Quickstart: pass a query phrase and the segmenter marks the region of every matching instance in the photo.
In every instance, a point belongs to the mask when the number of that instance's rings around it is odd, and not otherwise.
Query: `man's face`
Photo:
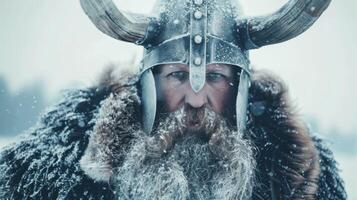
[[[235,99],[237,91],[238,79],[234,68],[226,65],[207,65],[206,80],[203,89],[196,93],[192,90],[189,79],[189,67],[184,65],[164,65],[154,68],[155,79],[158,98],[158,116],[152,134],[138,135],[120,167],[116,169],[113,181],[119,199],[223,199],[250,199],[254,184],[255,161],[252,147],[249,140],[243,137],[243,133],[235,128],[229,118],[235,113]]]
[[[179,64],[167,64],[155,68],[154,72],[159,105],[160,112],[173,112],[181,108],[185,108],[185,112],[189,112],[201,110],[206,107],[218,114],[225,117],[231,118],[235,110],[235,104],[234,104],[237,91],[238,79],[236,73],[237,70],[230,66],[221,64],[213,64],[207,65],[206,72],[206,81],[204,87],[196,94],[191,87],[189,79],[189,68],[187,65]],[[197,118],[187,124],[187,128],[193,129],[200,125],[200,120],[198,115]],[[161,104],[164,108],[160,108]]]

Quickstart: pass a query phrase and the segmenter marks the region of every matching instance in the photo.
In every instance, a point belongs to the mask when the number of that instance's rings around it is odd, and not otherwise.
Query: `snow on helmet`
[[[148,133],[152,132],[156,111],[156,91],[152,68],[159,65],[177,63],[188,65],[190,83],[193,91],[198,92],[202,89],[205,83],[206,71],[206,64],[226,64],[240,68],[240,73],[236,107],[237,127],[239,131],[244,131],[246,127],[246,117],[250,76],[250,64],[248,51],[268,45],[283,42],[297,36],[309,28],[319,17],[328,6],[332,0],[291,0],[276,12],[269,15],[249,18],[244,16],[237,0],[158,0],[151,15],[149,16],[131,13],[125,13],[119,10],[111,0],[80,0],[83,9],[95,25],[104,33],[116,39],[137,44],[144,47],[144,56],[140,65],[143,112],[143,128]]]

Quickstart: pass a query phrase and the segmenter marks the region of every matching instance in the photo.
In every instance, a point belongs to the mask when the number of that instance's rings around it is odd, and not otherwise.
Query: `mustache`
[[[186,121],[189,122],[198,122],[203,121],[203,120],[206,116],[204,115],[210,112],[210,111],[207,107],[201,108],[192,108],[186,107],[184,108],[186,115]]]
[[[235,129],[235,128],[229,124],[227,120],[208,107],[202,107],[200,108],[182,108],[174,112],[166,114],[167,115],[161,117],[157,129],[153,131],[152,135],[146,141],[146,150],[148,154],[148,158],[159,158],[170,150],[176,143],[189,136],[197,137],[202,142],[211,144],[212,150],[221,148],[215,148],[215,146],[227,145],[225,141],[231,140],[224,135],[230,133],[226,133]],[[200,125],[194,128],[189,126],[193,123],[196,123]],[[217,132],[222,133],[217,135]]]
[[[159,157],[159,155],[166,153],[174,144],[175,142],[179,140],[186,135],[190,134],[198,136],[208,141],[214,132],[216,132],[223,118],[208,107],[194,108],[183,107],[178,110],[174,112],[161,114],[158,124],[157,129],[153,130],[152,137],[148,139],[147,146],[147,151],[152,153],[153,157]],[[196,125],[198,126],[193,129],[189,127]]]
[[[199,126],[199,129],[195,132],[206,132],[206,133],[215,131],[220,120],[223,120],[223,117],[218,114],[209,107],[205,106],[199,108],[195,108],[188,105],[186,105],[177,110],[173,112],[159,112],[157,126],[161,128],[166,124],[170,122],[172,123],[172,127],[170,127],[172,131],[187,132],[190,126]],[[154,129],[153,134],[156,134]],[[175,129],[177,130],[172,130]]]

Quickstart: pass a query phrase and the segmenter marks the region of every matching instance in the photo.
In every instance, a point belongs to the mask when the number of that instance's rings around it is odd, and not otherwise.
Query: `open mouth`
[[[190,113],[187,117],[187,125],[190,127],[197,127],[201,125],[204,119],[204,112],[196,112],[194,113]]]
[[[205,125],[206,116],[205,115],[206,110],[202,108],[198,109],[191,109],[187,111],[186,120],[186,128],[187,128],[189,132],[196,132],[203,131],[203,129]]]
[[[192,121],[194,120],[188,122],[188,127],[196,128],[201,126],[201,121],[197,120]]]
[[[204,123],[203,119],[202,119],[198,117],[196,119],[192,119],[188,121],[187,122],[187,127],[188,131],[193,132],[198,132],[202,131],[203,127],[204,127]]]

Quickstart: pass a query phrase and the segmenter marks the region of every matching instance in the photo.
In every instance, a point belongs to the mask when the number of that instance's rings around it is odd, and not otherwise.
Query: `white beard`
[[[252,193],[255,165],[255,160],[253,155],[252,146],[248,140],[243,138],[242,133],[238,133],[227,126],[224,120],[220,119],[217,126],[217,120],[212,117],[207,117],[206,130],[212,130],[212,123],[216,123],[213,133],[207,133],[195,134],[184,132],[178,127],[182,126],[183,110],[171,114],[167,119],[161,122],[154,136],[150,137],[144,135],[138,138],[128,153],[123,163],[120,167],[114,169],[114,174],[112,178],[116,193],[118,199],[201,199],[249,199]],[[208,140],[201,136],[209,136]]]

